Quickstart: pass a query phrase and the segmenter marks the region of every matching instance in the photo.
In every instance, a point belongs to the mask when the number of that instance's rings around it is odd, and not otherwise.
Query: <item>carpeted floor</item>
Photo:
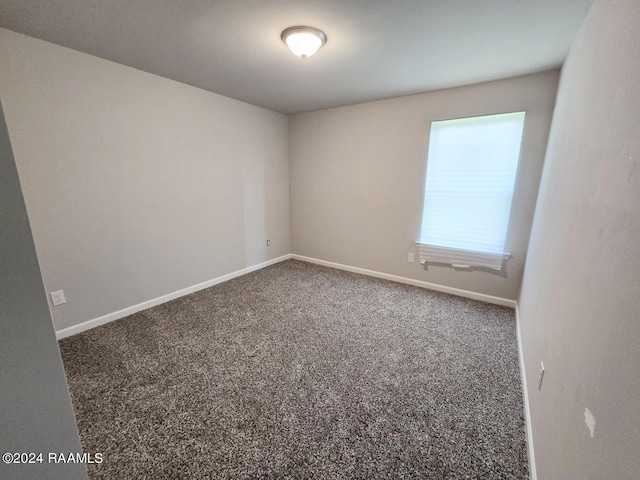
[[[289,260],[61,341],[62,353],[85,453],[103,452],[104,463],[89,466],[91,479],[408,479],[528,479],[522,400],[513,310],[506,308],[296,261]]]

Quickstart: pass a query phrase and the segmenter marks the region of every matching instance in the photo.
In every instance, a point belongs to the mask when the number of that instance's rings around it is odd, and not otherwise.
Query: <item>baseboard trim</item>
[[[522,343],[519,312],[518,304],[516,302],[516,330],[518,351],[522,384],[524,410],[527,439],[528,458],[529,462],[530,478],[532,480],[537,480],[537,476],[535,458],[530,411],[528,390],[526,377],[526,373]]]
[[[508,299],[470,291],[441,285],[385,273],[341,264],[295,254],[291,254],[291,258],[306,262],[370,276],[419,287],[463,297],[482,301],[493,304],[515,308],[516,306],[516,301]]]
[[[292,254],[287,254],[282,256],[248,267],[230,273],[177,291],[140,303],[136,305],[65,328],[56,331],[56,338],[59,340],[91,329],[122,318],[135,313],[201,290],[246,274],[292,258]]]
[[[512,300],[432,283],[361,268],[341,264],[295,254],[288,254],[248,267],[230,273],[138,304],[133,306],[68,327],[55,331],[58,340],[95,328],[138,312],[218,284],[286,260],[293,259],[324,266],[419,287],[494,304],[515,308],[517,342],[523,393],[523,398],[530,476],[530,480],[537,480],[535,457],[532,433],[526,373],[522,345],[519,311],[517,302]]]

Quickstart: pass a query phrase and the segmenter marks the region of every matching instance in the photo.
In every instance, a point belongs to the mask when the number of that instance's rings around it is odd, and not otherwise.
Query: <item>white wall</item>
[[[52,308],[56,329],[67,327],[179,290],[290,252],[288,146],[288,119],[283,115],[55,45],[0,29],[0,92],[47,292],[64,288],[68,304]]]
[[[540,480],[608,479],[627,480],[640,478],[640,5],[637,0],[596,0],[574,42],[568,58],[563,68],[520,299],[520,318],[538,476]],[[537,390],[537,369],[542,359],[546,369],[542,390]],[[586,407],[596,420],[593,438],[585,422]]]
[[[476,85],[296,115],[290,118],[291,224],[293,253],[329,261],[509,299],[516,299],[519,290],[527,245],[557,86],[558,70]],[[426,272],[420,264],[407,262],[407,252],[416,252],[415,243],[419,238],[430,121],[527,110],[521,157],[507,246],[513,257],[508,263],[507,278],[481,271],[457,271],[450,267],[430,266]]]

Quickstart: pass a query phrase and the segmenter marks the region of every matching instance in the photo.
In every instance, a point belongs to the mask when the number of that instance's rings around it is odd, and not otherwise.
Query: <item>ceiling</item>
[[[493,80],[559,67],[593,0],[183,0],[0,0],[0,26],[15,31],[286,114],[296,113]],[[309,25],[324,30],[329,40],[314,56],[304,60],[294,56],[281,41],[280,32],[291,25]]]

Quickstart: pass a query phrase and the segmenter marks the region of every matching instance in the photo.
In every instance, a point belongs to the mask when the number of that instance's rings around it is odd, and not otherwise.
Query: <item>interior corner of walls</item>
[[[516,302],[513,300],[481,293],[443,285],[437,284],[402,276],[367,269],[306,256],[296,254],[292,254],[293,259],[350,272],[414,286],[476,300],[492,304],[515,308]]]
[[[533,437],[533,431],[531,414],[528,387],[527,381],[525,355],[524,357],[520,311],[518,300],[515,304],[516,331],[518,355],[519,359],[519,366],[521,378],[523,401],[527,448],[530,477],[531,480],[537,480],[537,475],[534,444]]]
[[[0,71],[0,93],[7,110],[23,190],[46,291],[63,288],[74,296],[65,308],[49,308],[57,328],[100,315],[226,272],[290,252],[289,197],[289,118],[285,115],[235,100],[162,77],[7,30],[0,30],[0,41],[5,50]],[[242,181],[247,170],[250,174],[252,195],[250,231],[243,222]],[[97,255],[80,255],[74,263],[63,260],[85,250],[89,244]],[[245,234],[251,234],[250,258],[239,258],[247,252]],[[266,249],[265,231],[275,232],[271,247]],[[86,274],[100,271],[87,283]],[[189,249],[178,248],[187,238]],[[242,162],[251,159],[247,169]]]
[[[308,113],[291,118],[290,131],[292,251],[297,254],[344,260],[348,265],[366,265],[375,270],[418,279],[428,279],[435,284],[448,285],[471,291],[482,291],[497,297],[516,299],[519,288],[520,273],[533,212],[556,90],[557,68],[548,71],[485,83]],[[521,176],[516,216],[513,251],[519,256],[510,262],[510,273],[507,279],[487,279],[479,275],[453,274],[443,269],[434,269],[428,273],[414,272],[406,265],[406,252],[396,257],[393,252],[404,239],[396,232],[413,230],[415,222],[421,218],[428,135],[428,122],[441,118],[455,118],[507,111],[520,111],[532,105],[536,108],[524,135],[527,145],[527,166]],[[372,200],[377,201],[374,191],[384,189],[395,202],[409,208],[393,209],[383,204],[372,213]],[[357,229],[360,238],[375,238],[375,242],[358,242],[353,235],[345,234],[345,224]],[[401,177],[393,173],[398,161],[403,163]],[[362,181],[370,186],[363,190]],[[375,119],[385,118],[384,123]]]

